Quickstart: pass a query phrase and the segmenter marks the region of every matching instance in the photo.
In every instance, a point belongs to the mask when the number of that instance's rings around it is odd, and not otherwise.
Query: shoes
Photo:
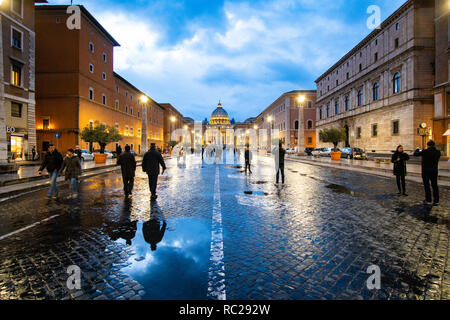
[[[433,202],[433,206],[439,206],[439,202]]]
[[[405,193],[401,194],[406,197],[408,197],[408,194]]]
[[[430,205],[431,203],[431,201],[424,200],[423,203],[424,204],[426,205]]]
[[[398,192],[397,195],[400,196],[403,194],[400,192]]]

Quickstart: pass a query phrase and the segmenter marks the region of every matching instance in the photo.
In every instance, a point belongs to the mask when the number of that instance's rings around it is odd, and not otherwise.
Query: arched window
[[[339,101],[336,101],[335,104],[335,115],[338,115],[339,113]]]
[[[350,107],[350,105],[349,96],[346,96],[345,99],[345,110],[348,111]]]
[[[379,99],[379,84],[376,82],[373,87],[373,100],[376,101]]]
[[[393,82],[393,93],[395,94],[400,92],[401,90],[401,77],[400,72],[398,72],[394,75]]]
[[[313,121],[312,120],[308,120],[307,124],[307,128],[308,130],[312,130],[313,128]]]
[[[328,103],[326,110],[326,114],[327,118],[330,117],[330,106]]]
[[[294,123],[295,130],[298,130],[299,128],[299,122],[297,119]]]
[[[363,101],[363,94],[362,90],[359,90],[358,93],[357,97],[358,99],[358,106],[362,106],[363,102],[362,99]]]

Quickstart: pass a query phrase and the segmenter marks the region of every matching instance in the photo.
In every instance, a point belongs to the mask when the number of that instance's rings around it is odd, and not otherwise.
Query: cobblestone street
[[[90,178],[82,182],[79,199],[67,199],[68,187],[62,188],[62,201],[46,204],[46,189],[0,203],[0,299],[228,299],[450,299],[449,215],[450,189],[441,189],[440,207],[422,206],[424,195],[422,185],[409,182],[407,186],[408,197],[398,197],[394,178],[386,178],[292,162],[286,164],[286,186],[274,186],[275,171],[272,159],[263,156],[254,160],[253,174],[246,176],[239,164],[210,165],[196,161],[192,155],[183,166],[174,159],[168,161],[168,170],[159,180],[157,203],[151,203],[146,175],[138,167],[133,197],[124,201],[120,172]],[[67,286],[67,267],[77,265],[82,271],[81,290],[70,290]],[[381,290],[367,290],[367,267],[378,265],[381,271]]]

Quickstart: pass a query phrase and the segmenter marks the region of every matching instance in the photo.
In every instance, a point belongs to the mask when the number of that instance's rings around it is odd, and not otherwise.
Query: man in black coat
[[[247,174],[247,168],[250,174],[252,173],[251,168],[251,154],[249,148],[249,146],[247,146],[245,152],[245,171]]]
[[[282,179],[282,183],[284,186],[285,182],[285,175],[284,171],[285,163],[285,156],[286,152],[284,148],[283,149],[282,144],[280,141],[279,146],[279,147],[274,149],[275,162],[276,166],[276,172],[277,170],[276,177],[276,184],[278,187],[280,174],[281,172]]]
[[[58,198],[59,192],[57,185],[57,179],[61,168],[63,163],[63,158],[61,154],[54,146],[50,143],[48,151],[45,156],[44,160],[41,166],[38,171],[40,176],[45,168],[49,174],[50,178],[50,189],[47,196],[47,200],[51,200],[54,193],[57,199]]]
[[[427,143],[428,149],[420,151],[418,148],[413,155],[417,157],[422,156],[422,176],[426,195],[425,204],[431,203],[431,196],[430,181],[433,192],[433,205],[438,205],[439,203],[438,173],[438,166],[441,152],[435,148],[435,142],[431,140]]]
[[[142,168],[145,173],[147,173],[149,179],[149,183],[151,194],[151,199],[156,201],[157,195],[156,193],[158,176],[160,173],[160,165],[163,169],[162,174],[164,174],[166,167],[164,160],[160,152],[157,151],[155,143],[152,143],[150,149],[144,156],[142,164]]]
[[[130,146],[127,145],[125,148],[125,152],[120,155],[118,159],[117,164],[121,166],[123,180],[125,197],[127,197],[132,194],[134,183],[135,174],[136,168],[136,163],[135,156],[130,152],[131,150]]]

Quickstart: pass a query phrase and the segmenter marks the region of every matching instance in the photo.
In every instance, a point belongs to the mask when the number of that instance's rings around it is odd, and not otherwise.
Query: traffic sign
[[[61,136],[58,132],[56,135],[55,133],[55,138],[58,139],[60,139]]]

